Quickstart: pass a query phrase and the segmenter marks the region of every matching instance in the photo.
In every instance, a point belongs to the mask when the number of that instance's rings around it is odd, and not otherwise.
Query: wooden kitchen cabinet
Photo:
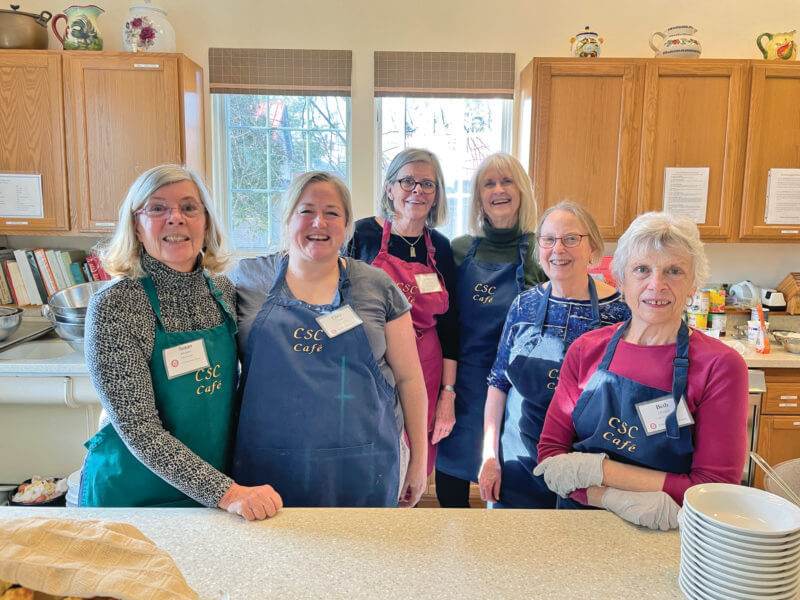
[[[0,173],[40,174],[43,200],[41,216],[24,215],[25,210],[17,216],[6,218],[0,217],[0,234],[66,232],[70,226],[67,198],[67,169],[65,157],[65,136],[63,116],[61,53],[42,51],[36,52],[0,51]]]
[[[644,83],[644,102],[639,167],[639,183],[636,214],[663,209],[664,176],[666,167],[709,167],[708,198],[705,221],[697,224],[703,239],[721,241],[735,238],[738,231],[738,219],[746,134],[748,74],[746,61],[720,60],[653,60],[647,62]]]
[[[116,225],[118,208],[129,186],[142,171],[161,163],[183,163],[203,174],[205,166],[203,95],[203,77],[201,68],[183,55],[150,53],[2,51],[0,60],[30,61],[38,57],[49,57],[49,90],[55,98],[47,103],[32,81],[33,92],[26,92],[22,86],[1,85],[0,98],[8,97],[29,110],[31,123],[39,115],[48,114],[52,138],[59,132],[59,145],[35,138],[28,142],[32,149],[29,154],[41,153],[55,163],[60,151],[61,171],[48,164],[48,179],[43,175],[46,215],[50,205],[53,218],[17,226],[0,219],[0,234],[62,233],[103,234],[113,231]],[[0,142],[0,172],[6,170],[5,155],[17,151],[3,138]],[[6,128],[6,112],[0,107],[0,127]],[[18,129],[27,132],[32,126],[24,122]],[[10,78],[0,66],[1,77]],[[34,76],[17,74],[17,79]]]
[[[800,105],[797,101],[800,96],[800,66],[791,64],[777,64],[772,61],[751,61],[751,84],[742,208],[739,236],[742,240],[763,241],[800,241],[800,223],[778,225],[765,223],[766,192],[769,169],[774,168],[800,168]]]
[[[767,390],[762,400],[761,415],[759,421],[757,443],[757,451],[769,464],[774,465],[789,459],[800,458],[800,411],[797,407],[798,397],[800,397],[800,369],[765,369],[765,375]],[[764,473],[759,467],[755,469],[754,486],[763,489]]]
[[[573,200],[589,208],[606,240],[615,240],[622,234],[630,221],[635,207],[642,107],[644,61],[633,59],[578,59],[536,58],[521,73],[521,130],[519,152],[532,179],[535,197],[541,211],[566,199]]]

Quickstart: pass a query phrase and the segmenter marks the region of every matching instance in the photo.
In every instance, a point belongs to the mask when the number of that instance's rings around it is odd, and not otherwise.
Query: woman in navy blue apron
[[[490,374],[485,414],[484,461],[479,480],[482,498],[496,508],[555,508],[556,498],[540,477],[534,477],[532,473],[537,457],[536,449],[546,413],[553,395],[566,349],[580,334],[627,318],[628,312],[615,289],[602,282],[595,282],[587,273],[590,261],[598,259],[604,245],[598,229],[587,209],[572,202],[563,202],[545,211],[537,229],[538,260],[551,281],[520,294],[514,301],[508,315],[495,362]]]
[[[247,485],[272,484],[287,506],[344,507],[372,506],[379,507],[397,506],[400,499],[415,505],[424,489],[426,475],[425,388],[406,299],[386,274],[354,259],[339,259],[338,252],[353,227],[349,193],[343,182],[328,173],[312,172],[299,176],[285,193],[284,238],[288,253],[242,262],[232,275],[239,297],[240,349],[243,355],[241,407],[234,458],[233,477]],[[400,480],[399,430],[395,417],[395,385],[410,442],[411,456],[404,482]]]
[[[220,253],[222,238],[206,188],[195,173],[177,165],[160,165],[142,174],[133,184],[120,208],[118,230],[101,251],[105,271],[121,277],[92,297],[87,318],[87,367],[104,409],[102,427],[85,445],[88,451],[83,467],[79,497],[81,506],[121,507],[146,506],[218,506],[251,519],[272,516],[281,507],[280,498],[268,485],[250,488],[236,484],[227,474],[233,445],[234,409],[238,367],[233,310],[236,296],[230,281],[220,274],[226,264]]]
[[[559,495],[558,508],[603,507],[634,523],[661,530],[677,527],[677,512],[687,487],[701,482],[740,482],[746,453],[747,369],[740,355],[726,345],[686,326],[680,314],[710,272],[696,225],[687,218],[661,213],[648,213],[637,218],[620,239],[612,266],[631,311],[631,319],[623,324],[588,333],[571,347],[564,361],[559,386],[547,415],[538,450],[541,461],[533,472],[543,477],[549,489]]]
[[[455,421],[452,431],[438,443],[439,451],[436,462],[436,493],[441,507],[469,507],[470,482],[477,482],[481,461],[484,409],[489,371],[495,359],[498,344],[507,312],[513,300],[520,292],[545,280],[545,276],[533,257],[534,238],[537,216],[530,181],[521,164],[508,153],[495,153],[486,158],[477,169],[473,181],[470,225],[474,235],[465,235],[452,240],[453,254],[458,265],[456,304],[459,332],[459,359],[455,387],[445,386],[440,396],[440,410],[448,409]]]

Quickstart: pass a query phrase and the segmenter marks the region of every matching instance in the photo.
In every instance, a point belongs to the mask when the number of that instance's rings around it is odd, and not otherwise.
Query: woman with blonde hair
[[[339,250],[352,233],[353,223],[349,189],[339,178],[325,172],[309,172],[296,177],[283,197],[283,238],[287,251],[242,261],[231,274],[238,295],[239,351],[243,359],[241,409],[234,459],[235,479],[251,485],[271,484],[281,495],[286,506],[409,506],[417,503],[425,486],[426,444],[424,426],[425,390],[412,327],[409,303],[387,274],[358,260],[339,258]],[[410,440],[410,458],[401,459],[400,434],[404,423]]]
[[[105,270],[118,278],[92,296],[87,314],[86,359],[91,380],[103,404],[104,414],[99,432],[86,443],[88,453],[81,472],[80,499],[81,506],[217,506],[252,520],[274,515],[282,506],[280,497],[270,486],[246,487],[238,485],[225,473],[229,465],[237,378],[235,292],[229,280],[220,273],[225,263],[224,242],[207,189],[195,172],[178,165],[161,165],[142,173],[131,186],[119,212],[119,224],[113,237],[99,251]]]
[[[500,152],[486,157],[473,176],[470,221],[471,234],[454,239],[451,244],[458,269],[455,302],[458,321],[459,341],[458,368],[454,394],[442,394],[442,406],[455,422],[451,434],[440,441],[436,467],[436,492],[441,507],[469,507],[470,481],[477,482],[481,461],[484,410],[487,388],[487,377],[496,355],[498,344],[507,312],[517,294],[547,279],[535,259],[533,233],[536,227],[537,211],[530,180],[518,160],[506,153]]]

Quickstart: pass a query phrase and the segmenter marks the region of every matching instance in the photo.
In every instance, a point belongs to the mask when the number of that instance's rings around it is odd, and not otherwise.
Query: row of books
[[[94,251],[89,255],[79,250],[31,249],[14,250],[3,247],[0,251],[0,304],[35,305],[46,303],[49,297],[62,289],[85,282],[110,279],[107,273],[103,270],[99,259]]]

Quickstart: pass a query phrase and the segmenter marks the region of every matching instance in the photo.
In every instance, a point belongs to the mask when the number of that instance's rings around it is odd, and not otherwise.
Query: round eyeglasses
[[[575,247],[579,245],[584,237],[588,237],[588,234],[579,234],[575,233],[559,237],[555,236],[541,236],[537,235],[536,238],[538,245],[543,248],[553,248],[560,239],[564,247]]]
[[[426,194],[430,194],[435,192],[437,188],[437,183],[430,180],[417,181],[412,177],[409,176],[398,179],[396,179],[392,182],[397,182],[404,191],[411,192],[419,185],[422,192]]]
[[[203,206],[197,203],[189,202],[176,207],[158,203],[151,203],[135,211],[134,214],[139,215],[144,215],[151,219],[159,220],[168,218],[174,211],[178,211],[185,219],[196,219],[203,215],[207,212]]]

